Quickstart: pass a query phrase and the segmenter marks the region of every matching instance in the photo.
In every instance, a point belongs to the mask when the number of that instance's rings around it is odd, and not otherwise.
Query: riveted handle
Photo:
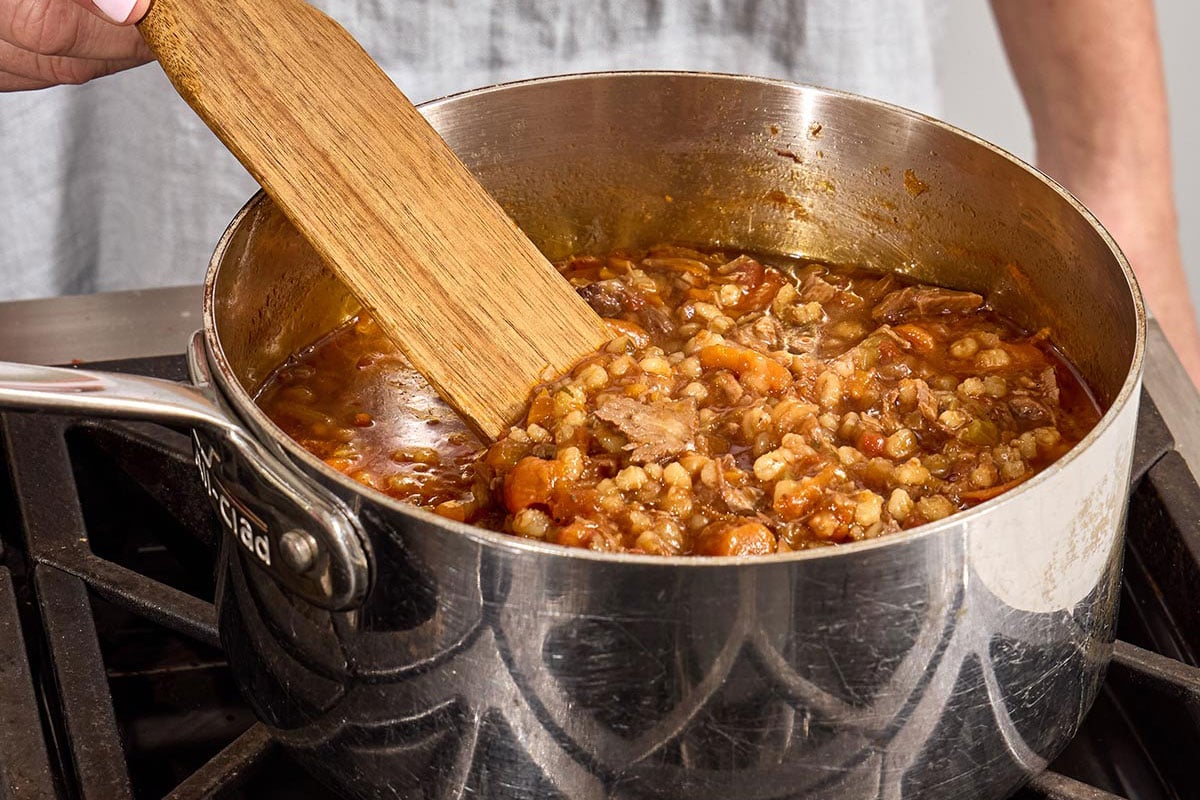
[[[283,463],[257,441],[201,386],[182,384],[141,376],[0,362],[0,409],[152,421],[172,427],[191,428],[200,478],[226,533],[241,543],[249,561],[305,600],[327,610],[349,610],[361,604],[370,583],[365,537],[357,520],[340,500],[305,476]],[[190,356],[194,375],[204,376],[202,339],[196,334]]]

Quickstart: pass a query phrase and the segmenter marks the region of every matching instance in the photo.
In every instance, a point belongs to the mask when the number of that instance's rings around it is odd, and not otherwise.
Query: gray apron
[[[316,0],[363,44],[414,102],[491,83],[565,72],[646,68],[704,70],[778,77],[857,92],[934,114],[939,111],[933,52],[942,17],[941,0],[521,0]],[[0,95],[0,300],[200,282],[208,257],[227,222],[256,188],[252,180],[179,99],[154,64],[86,84]]]

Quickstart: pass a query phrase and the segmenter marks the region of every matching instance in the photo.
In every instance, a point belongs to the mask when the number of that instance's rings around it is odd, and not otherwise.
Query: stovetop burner
[[[216,545],[187,436],[159,426],[7,413],[0,418],[8,475],[0,486],[0,797],[99,800],[170,798],[324,799],[334,797],[273,746],[238,694],[221,651],[212,601]],[[1019,793],[1017,798],[1169,800],[1200,797],[1200,779],[1193,754],[1200,752],[1200,605],[1189,594],[1200,582],[1200,491],[1152,400],[1142,397],[1127,536],[1124,583],[1115,657],[1100,696],[1075,740],[1050,768]],[[104,362],[95,367],[181,380],[186,378],[182,356]]]
[[[7,798],[238,798],[270,800],[333,797],[275,749],[238,694],[220,648],[213,605],[215,542],[187,436],[158,426],[12,414],[0,422],[9,474],[0,499],[4,513],[0,542],[5,546],[0,580],[0,673],[9,678],[0,682],[0,796]],[[97,367],[179,380],[186,378],[182,356],[105,363]]]

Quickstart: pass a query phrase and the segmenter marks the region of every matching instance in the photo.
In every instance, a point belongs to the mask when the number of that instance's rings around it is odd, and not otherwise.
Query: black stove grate
[[[0,418],[8,474],[0,489],[0,797],[8,799],[140,800],[220,798],[224,800],[325,800],[333,796],[276,749],[237,693],[220,649],[212,601],[215,543],[186,435],[155,426],[8,413]],[[1135,489],[1131,499],[1125,579],[1116,653],[1102,692],[1076,739],[1052,766],[1017,794],[1018,800],[1160,800],[1200,798],[1200,778],[1193,755],[1200,752],[1200,605],[1187,595],[1200,581],[1200,492],[1151,402],[1144,397],[1135,460]],[[100,368],[184,379],[182,357],[106,362]]]

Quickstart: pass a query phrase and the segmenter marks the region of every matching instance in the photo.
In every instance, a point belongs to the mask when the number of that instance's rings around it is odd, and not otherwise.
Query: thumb
[[[75,2],[110,22],[122,25],[131,25],[137,23],[144,17],[150,6],[152,0],[75,0]]]

